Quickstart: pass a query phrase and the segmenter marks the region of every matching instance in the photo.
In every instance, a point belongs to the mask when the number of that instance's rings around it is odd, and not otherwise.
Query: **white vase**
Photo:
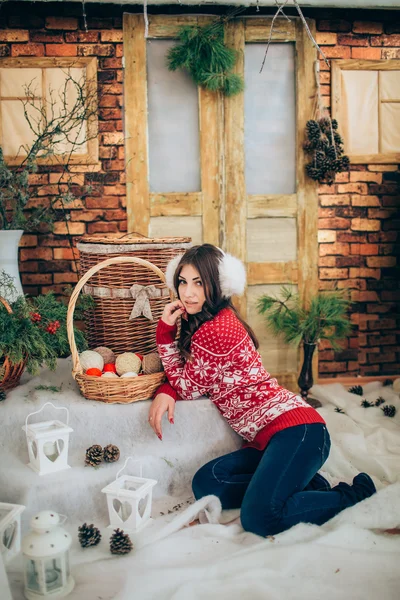
[[[7,300],[12,301],[16,299],[19,295],[23,295],[23,290],[19,272],[18,259],[18,253],[19,243],[24,231],[22,230],[0,230],[0,271],[4,270],[7,274],[13,278],[16,291],[15,295],[7,294]]]

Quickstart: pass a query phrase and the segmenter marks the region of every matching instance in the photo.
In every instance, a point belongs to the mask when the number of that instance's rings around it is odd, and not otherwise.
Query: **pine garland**
[[[210,25],[200,26],[182,26],[178,33],[179,43],[170,49],[167,55],[167,67],[172,71],[182,68],[190,74],[196,84],[213,92],[222,91],[225,96],[232,96],[243,91],[244,83],[241,76],[231,72],[235,65],[237,58],[237,52],[233,49],[227,47],[224,42],[224,26],[222,21],[218,20]]]
[[[336,119],[331,120],[329,116],[316,120],[308,120],[306,127],[306,133],[308,139],[303,146],[304,150],[313,156],[312,161],[306,165],[306,173],[313,180],[330,185],[334,182],[336,174],[348,170],[350,162],[348,156],[344,155],[343,140],[338,131],[338,123]]]

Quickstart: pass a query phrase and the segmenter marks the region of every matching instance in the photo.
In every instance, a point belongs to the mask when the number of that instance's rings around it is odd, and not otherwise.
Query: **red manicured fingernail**
[[[173,424],[174,424],[174,419],[172,418],[170,418],[170,423]]]
[[[157,434],[159,439],[162,441],[162,435],[161,434]]]

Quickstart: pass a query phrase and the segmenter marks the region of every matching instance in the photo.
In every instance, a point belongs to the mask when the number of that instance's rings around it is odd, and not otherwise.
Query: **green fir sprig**
[[[265,295],[259,298],[257,305],[258,312],[265,315],[267,325],[275,335],[282,335],[286,343],[298,345],[302,341],[308,344],[315,344],[323,339],[328,340],[334,350],[342,350],[337,342],[350,334],[351,326],[347,313],[350,303],[349,299],[344,292],[338,291],[319,293],[313,297],[308,308],[302,306],[300,296],[287,287],[281,287],[279,297]]]
[[[220,19],[208,25],[200,26],[184,26],[180,28],[178,35],[179,43],[170,49],[167,55],[167,63],[169,70],[174,71],[181,68],[187,71],[197,85],[214,92],[221,91],[227,96],[232,96],[243,91],[244,87],[243,78],[239,75],[231,72],[235,65],[238,54],[235,50],[226,46],[224,40],[224,25]]]

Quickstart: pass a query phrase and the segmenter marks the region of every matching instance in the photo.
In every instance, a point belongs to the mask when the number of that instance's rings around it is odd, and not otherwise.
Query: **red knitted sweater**
[[[190,350],[191,360],[185,361],[178,348],[176,340],[177,326],[170,326],[160,319],[157,327],[156,338],[158,349],[168,380],[158,388],[156,394],[163,392],[175,399],[194,400],[204,396],[208,396],[235,431],[246,441],[246,445],[263,450],[272,436],[279,431],[292,426],[311,423],[324,423],[322,417],[299,396],[280,386],[263,367],[261,358],[245,328],[233,312],[228,308],[220,311],[213,319],[202,324],[192,337]]]

